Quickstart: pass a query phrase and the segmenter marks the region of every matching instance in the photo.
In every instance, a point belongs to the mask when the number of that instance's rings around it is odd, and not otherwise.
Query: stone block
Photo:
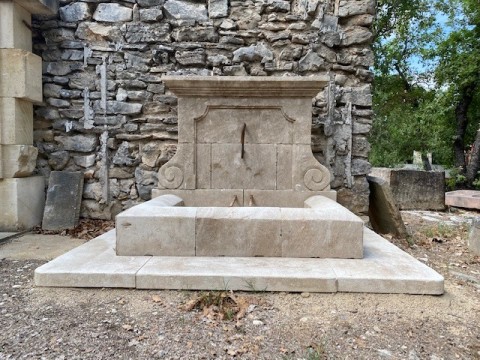
[[[42,102],[42,59],[38,56],[24,50],[14,49],[0,49],[0,97],[11,97],[23,99],[38,103]]]
[[[263,256],[270,257],[281,256],[282,246],[282,239],[281,216],[280,209],[276,208],[255,208],[253,212],[251,208],[198,208],[196,220],[196,256],[235,256],[240,257]]]
[[[273,190],[276,186],[276,157],[277,157],[275,145],[263,144],[245,144],[244,157],[241,158],[242,148],[241,144],[212,144],[212,175],[211,173],[212,188],[221,189],[258,189]]]
[[[373,176],[380,177],[388,182],[396,204],[400,210],[445,210],[445,175],[444,171],[428,171],[409,169],[398,169],[374,168],[371,173]]]
[[[211,189],[211,173],[212,172],[211,165],[211,144],[196,144],[196,189]]]
[[[390,186],[396,202],[400,210],[445,210],[445,173],[432,171],[406,170],[393,170],[391,174]]]
[[[31,26],[31,15],[28,11],[12,1],[0,1],[0,48],[19,49],[32,52],[32,33],[28,26]]]
[[[400,212],[397,206],[389,185],[386,181],[380,178],[371,176],[366,176],[370,186],[369,209],[369,216],[372,227],[376,232],[383,234],[391,234],[397,237],[405,238],[408,234]]]
[[[6,178],[0,181],[0,231],[18,231],[30,229],[40,224],[42,219],[45,201],[45,182],[43,176],[34,176],[36,177],[18,178]]]
[[[291,146],[280,144],[276,147],[277,152],[276,171],[276,190],[290,190],[293,188],[292,185],[293,180],[292,171],[293,163],[292,156],[292,150]]]
[[[195,217],[197,210],[196,208],[152,206],[148,202],[133,207],[117,215],[116,220],[117,237],[116,248],[117,255],[122,256],[195,256]]]
[[[12,98],[4,97],[0,97],[0,143],[7,145],[18,145],[22,144],[29,145],[33,145],[33,105],[28,101]]]
[[[46,203],[43,217],[42,228],[46,230],[61,230],[74,228],[78,224],[82,198],[84,177],[82,172],[75,172],[53,171],[50,174]]]
[[[185,206],[190,207],[204,207],[208,206],[217,207],[243,206],[244,202],[243,190],[212,189],[182,190],[168,190],[152,189],[152,196],[154,198],[164,195],[171,194],[175,195],[183,199]]]
[[[2,152],[3,174],[3,178],[17,178],[30,176],[33,172],[35,170],[38,153],[38,149],[30,145],[2,145]]]
[[[456,190],[458,191],[453,191],[445,193],[445,205],[463,208],[476,209],[480,209],[480,191],[470,190]]]
[[[469,249],[475,254],[475,255],[480,256],[480,217],[479,219],[478,217],[473,219],[472,225],[469,233],[468,244]]]
[[[211,19],[216,18],[220,18],[228,16],[228,0],[208,0],[208,10],[209,16]]]

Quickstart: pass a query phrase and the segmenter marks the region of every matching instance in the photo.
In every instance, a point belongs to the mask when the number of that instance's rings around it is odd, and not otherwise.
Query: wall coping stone
[[[58,11],[59,7],[59,0],[14,0],[14,2],[24,8],[32,14],[49,15],[56,15]]]

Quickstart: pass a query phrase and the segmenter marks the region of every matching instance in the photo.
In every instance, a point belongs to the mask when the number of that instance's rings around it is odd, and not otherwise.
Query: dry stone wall
[[[359,215],[368,213],[368,185],[365,175],[371,170],[367,158],[370,147],[367,140],[372,121],[371,90],[373,55],[371,48],[374,0],[229,0],[188,1],[184,0],[134,0],[103,2],[97,0],[73,1],[61,0],[58,18],[37,18],[34,22],[34,51],[43,57],[44,105],[35,108],[34,141],[39,151],[37,166],[39,172],[47,176],[53,170],[84,171],[85,187],[82,204],[82,216],[108,219],[120,211],[150,198],[152,188],[157,186],[157,170],[175,154],[177,139],[177,100],[160,81],[163,74],[188,75],[304,76],[330,74],[330,85],[314,99],[312,130],[312,149],[317,159],[329,169],[332,175],[332,188],[338,190],[338,201]]]

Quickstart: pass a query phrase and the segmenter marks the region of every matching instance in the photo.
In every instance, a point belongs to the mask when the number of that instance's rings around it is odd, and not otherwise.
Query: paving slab
[[[0,240],[6,239],[14,236],[19,233],[15,232],[0,232]]]
[[[364,228],[364,259],[310,259],[276,258],[188,257],[150,257],[116,256],[114,248],[115,244],[115,229],[77,248],[38,268],[35,272],[35,285],[40,286],[81,287],[127,287],[143,289],[227,290],[260,291],[358,292],[381,293],[402,293],[440,295],[444,290],[444,280],[442,276],[370,230]]]
[[[6,243],[0,245],[0,258],[15,260],[29,260],[33,259],[38,260],[51,260],[85,243],[85,240],[72,238],[59,235],[43,235],[28,233],[7,241]],[[15,235],[18,233],[9,233],[11,234]],[[3,234],[9,234],[7,233],[0,233]]]
[[[445,193],[445,205],[451,206],[472,209],[480,209],[480,191],[470,190],[456,190],[458,191],[453,191]]]
[[[124,288],[136,288],[135,276],[138,271],[150,258],[141,256],[116,256],[115,251],[115,231],[112,230],[76,248],[40,267],[36,269],[34,277],[36,285],[58,287],[81,287],[96,288],[101,287]]]

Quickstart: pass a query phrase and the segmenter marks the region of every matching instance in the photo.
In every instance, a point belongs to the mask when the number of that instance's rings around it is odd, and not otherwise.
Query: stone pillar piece
[[[28,101],[14,98],[4,97],[6,98],[0,98],[0,144],[11,145],[18,145],[22,144],[31,145],[33,144],[33,104]]]
[[[11,97],[24,99],[36,103],[42,102],[42,59],[38,56],[24,50],[14,49],[0,49],[0,97]]]
[[[32,33],[30,28],[31,26],[31,14],[26,9],[11,1],[0,1],[0,48],[16,48],[32,52]]]

